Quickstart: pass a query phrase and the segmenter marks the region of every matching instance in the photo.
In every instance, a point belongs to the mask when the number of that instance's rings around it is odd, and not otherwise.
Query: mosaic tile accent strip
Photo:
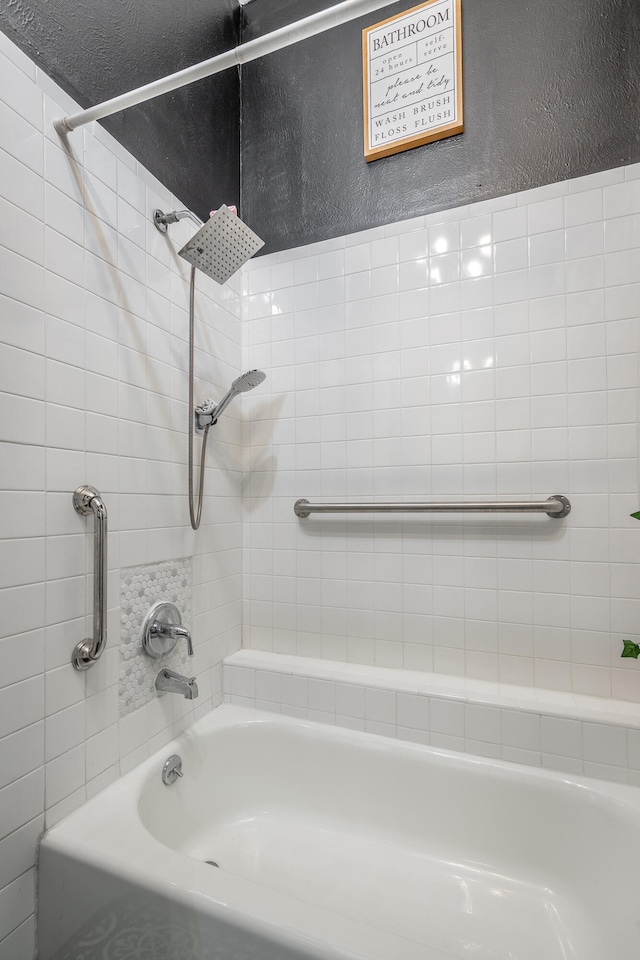
[[[121,716],[128,714],[149,702],[159,695],[154,686],[156,676],[160,668],[165,667],[190,676],[190,664],[184,641],[180,641],[171,653],[157,660],[151,658],[143,652],[141,641],[142,623],[150,607],[158,601],[171,602],[176,605],[182,616],[182,623],[189,628],[192,620],[192,564],[191,557],[154,564],[125,568],[121,571],[121,639],[120,656],[119,711]]]

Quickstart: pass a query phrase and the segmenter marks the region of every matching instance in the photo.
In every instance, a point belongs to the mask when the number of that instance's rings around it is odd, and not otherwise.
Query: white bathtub
[[[640,790],[573,778],[225,705],[49,832],[40,846],[39,960],[116,957],[174,960],[339,960],[451,960],[637,960],[640,955]],[[163,762],[173,752],[182,756],[184,777],[169,788],[160,781]]]

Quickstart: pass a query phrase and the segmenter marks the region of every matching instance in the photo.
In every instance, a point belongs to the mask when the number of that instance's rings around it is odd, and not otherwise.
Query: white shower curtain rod
[[[345,0],[343,2],[274,31],[264,36],[248,42],[226,52],[72,115],[59,118],[54,121],[54,127],[59,134],[65,136],[78,127],[90,122],[104,118],[135,105],[172,91],[237,65],[249,62],[369,13],[389,4],[390,0]]]

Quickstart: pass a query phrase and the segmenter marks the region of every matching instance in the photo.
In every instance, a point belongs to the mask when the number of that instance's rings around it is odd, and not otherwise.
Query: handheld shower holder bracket
[[[215,422],[212,416],[203,414],[195,410],[194,415],[195,433],[198,435],[203,435],[207,426],[211,426]]]
[[[201,436],[204,432],[206,427],[213,425],[217,421],[216,414],[217,405],[212,399],[208,398],[194,408],[194,422],[195,432]]]

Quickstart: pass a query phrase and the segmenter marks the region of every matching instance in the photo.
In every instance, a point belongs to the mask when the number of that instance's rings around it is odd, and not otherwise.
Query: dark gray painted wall
[[[267,242],[266,253],[434,211],[640,160],[640,3],[632,0],[463,0],[463,65],[465,132],[460,136],[365,164],[362,145],[361,28],[412,6],[405,1],[242,67],[242,208],[245,219]],[[255,0],[244,8],[243,38],[247,40],[330,4],[311,0]]]
[[[412,5],[406,1],[245,66],[242,77],[242,149],[240,153],[239,78],[233,70],[104,120],[106,128],[201,217],[221,201],[236,202],[242,180],[241,215],[266,241],[265,253],[497,195],[640,160],[640,2],[630,0],[463,0],[465,134],[366,165],[362,150],[361,28]],[[245,41],[328,5],[335,0],[253,0],[240,15],[235,0],[190,0],[185,5],[169,0],[0,0],[0,28],[84,107],[235,46],[241,34]]]
[[[226,50],[239,42],[239,12],[235,0],[189,0],[185,3],[165,0],[0,0],[0,29],[83,106],[89,106]],[[215,204],[237,202],[239,195],[239,79],[236,69],[136,107],[104,121],[104,125],[127,149],[189,206],[204,217]]]

